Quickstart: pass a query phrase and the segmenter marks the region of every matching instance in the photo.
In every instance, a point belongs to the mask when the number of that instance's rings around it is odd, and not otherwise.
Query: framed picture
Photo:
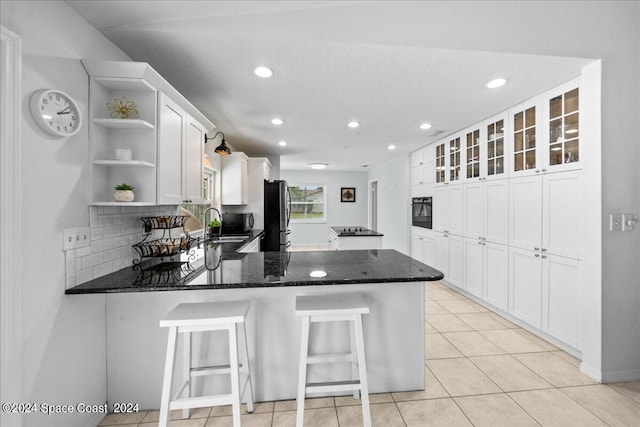
[[[355,202],[356,200],[356,189],[353,187],[342,187],[341,190],[341,202]]]

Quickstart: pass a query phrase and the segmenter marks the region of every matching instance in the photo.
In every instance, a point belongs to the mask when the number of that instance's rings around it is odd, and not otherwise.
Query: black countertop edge
[[[158,260],[149,260],[139,265],[125,268],[66,290],[66,294],[121,293],[218,289],[241,289],[254,288],[370,284],[421,282],[439,280],[444,277],[443,273],[395,250],[354,250],[332,251],[238,253],[231,248],[245,245],[247,241],[242,243],[217,245],[200,245],[200,257],[176,259],[172,262],[162,262]],[[314,271],[325,273],[325,277],[310,277]]]

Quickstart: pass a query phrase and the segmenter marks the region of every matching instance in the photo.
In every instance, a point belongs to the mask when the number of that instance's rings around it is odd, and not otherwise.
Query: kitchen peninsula
[[[424,389],[424,281],[441,280],[442,273],[394,250],[367,250],[239,253],[225,249],[228,244],[205,242],[196,247],[184,261],[128,268],[67,290],[66,294],[106,293],[107,378],[109,402],[138,402],[141,408],[152,409],[159,407],[167,331],[158,327],[158,321],[180,302],[251,300],[252,305],[246,322],[256,401],[295,399],[300,329],[299,321],[294,314],[295,296],[331,293],[361,293],[372,311],[363,318],[370,393],[417,390]],[[337,322],[314,330],[315,341],[322,352],[342,352],[348,348],[349,334],[345,326]],[[223,360],[228,351],[217,337],[205,336],[194,338],[193,353],[208,363]],[[328,366],[314,366],[308,378],[343,379],[351,375],[350,364],[336,364]],[[196,393],[216,392],[222,390],[209,382],[196,384]]]

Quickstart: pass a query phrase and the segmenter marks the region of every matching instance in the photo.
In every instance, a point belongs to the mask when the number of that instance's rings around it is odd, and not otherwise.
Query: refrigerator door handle
[[[289,226],[291,214],[291,209],[292,205],[290,191],[290,190],[287,184],[287,202],[288,206],[287,215],[287,227]]]

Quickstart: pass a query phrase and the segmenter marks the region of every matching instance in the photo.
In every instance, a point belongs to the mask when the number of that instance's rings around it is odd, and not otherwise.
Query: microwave
[[[412,225],[415,226],[430,229],[432,229],[432,220],[433,214],[432,197],[418,197],[416,198],[412,198]]]
[[[248,232],[252,230],[254,223],[253,213],[222,213],[222,234],[239,234]]]

